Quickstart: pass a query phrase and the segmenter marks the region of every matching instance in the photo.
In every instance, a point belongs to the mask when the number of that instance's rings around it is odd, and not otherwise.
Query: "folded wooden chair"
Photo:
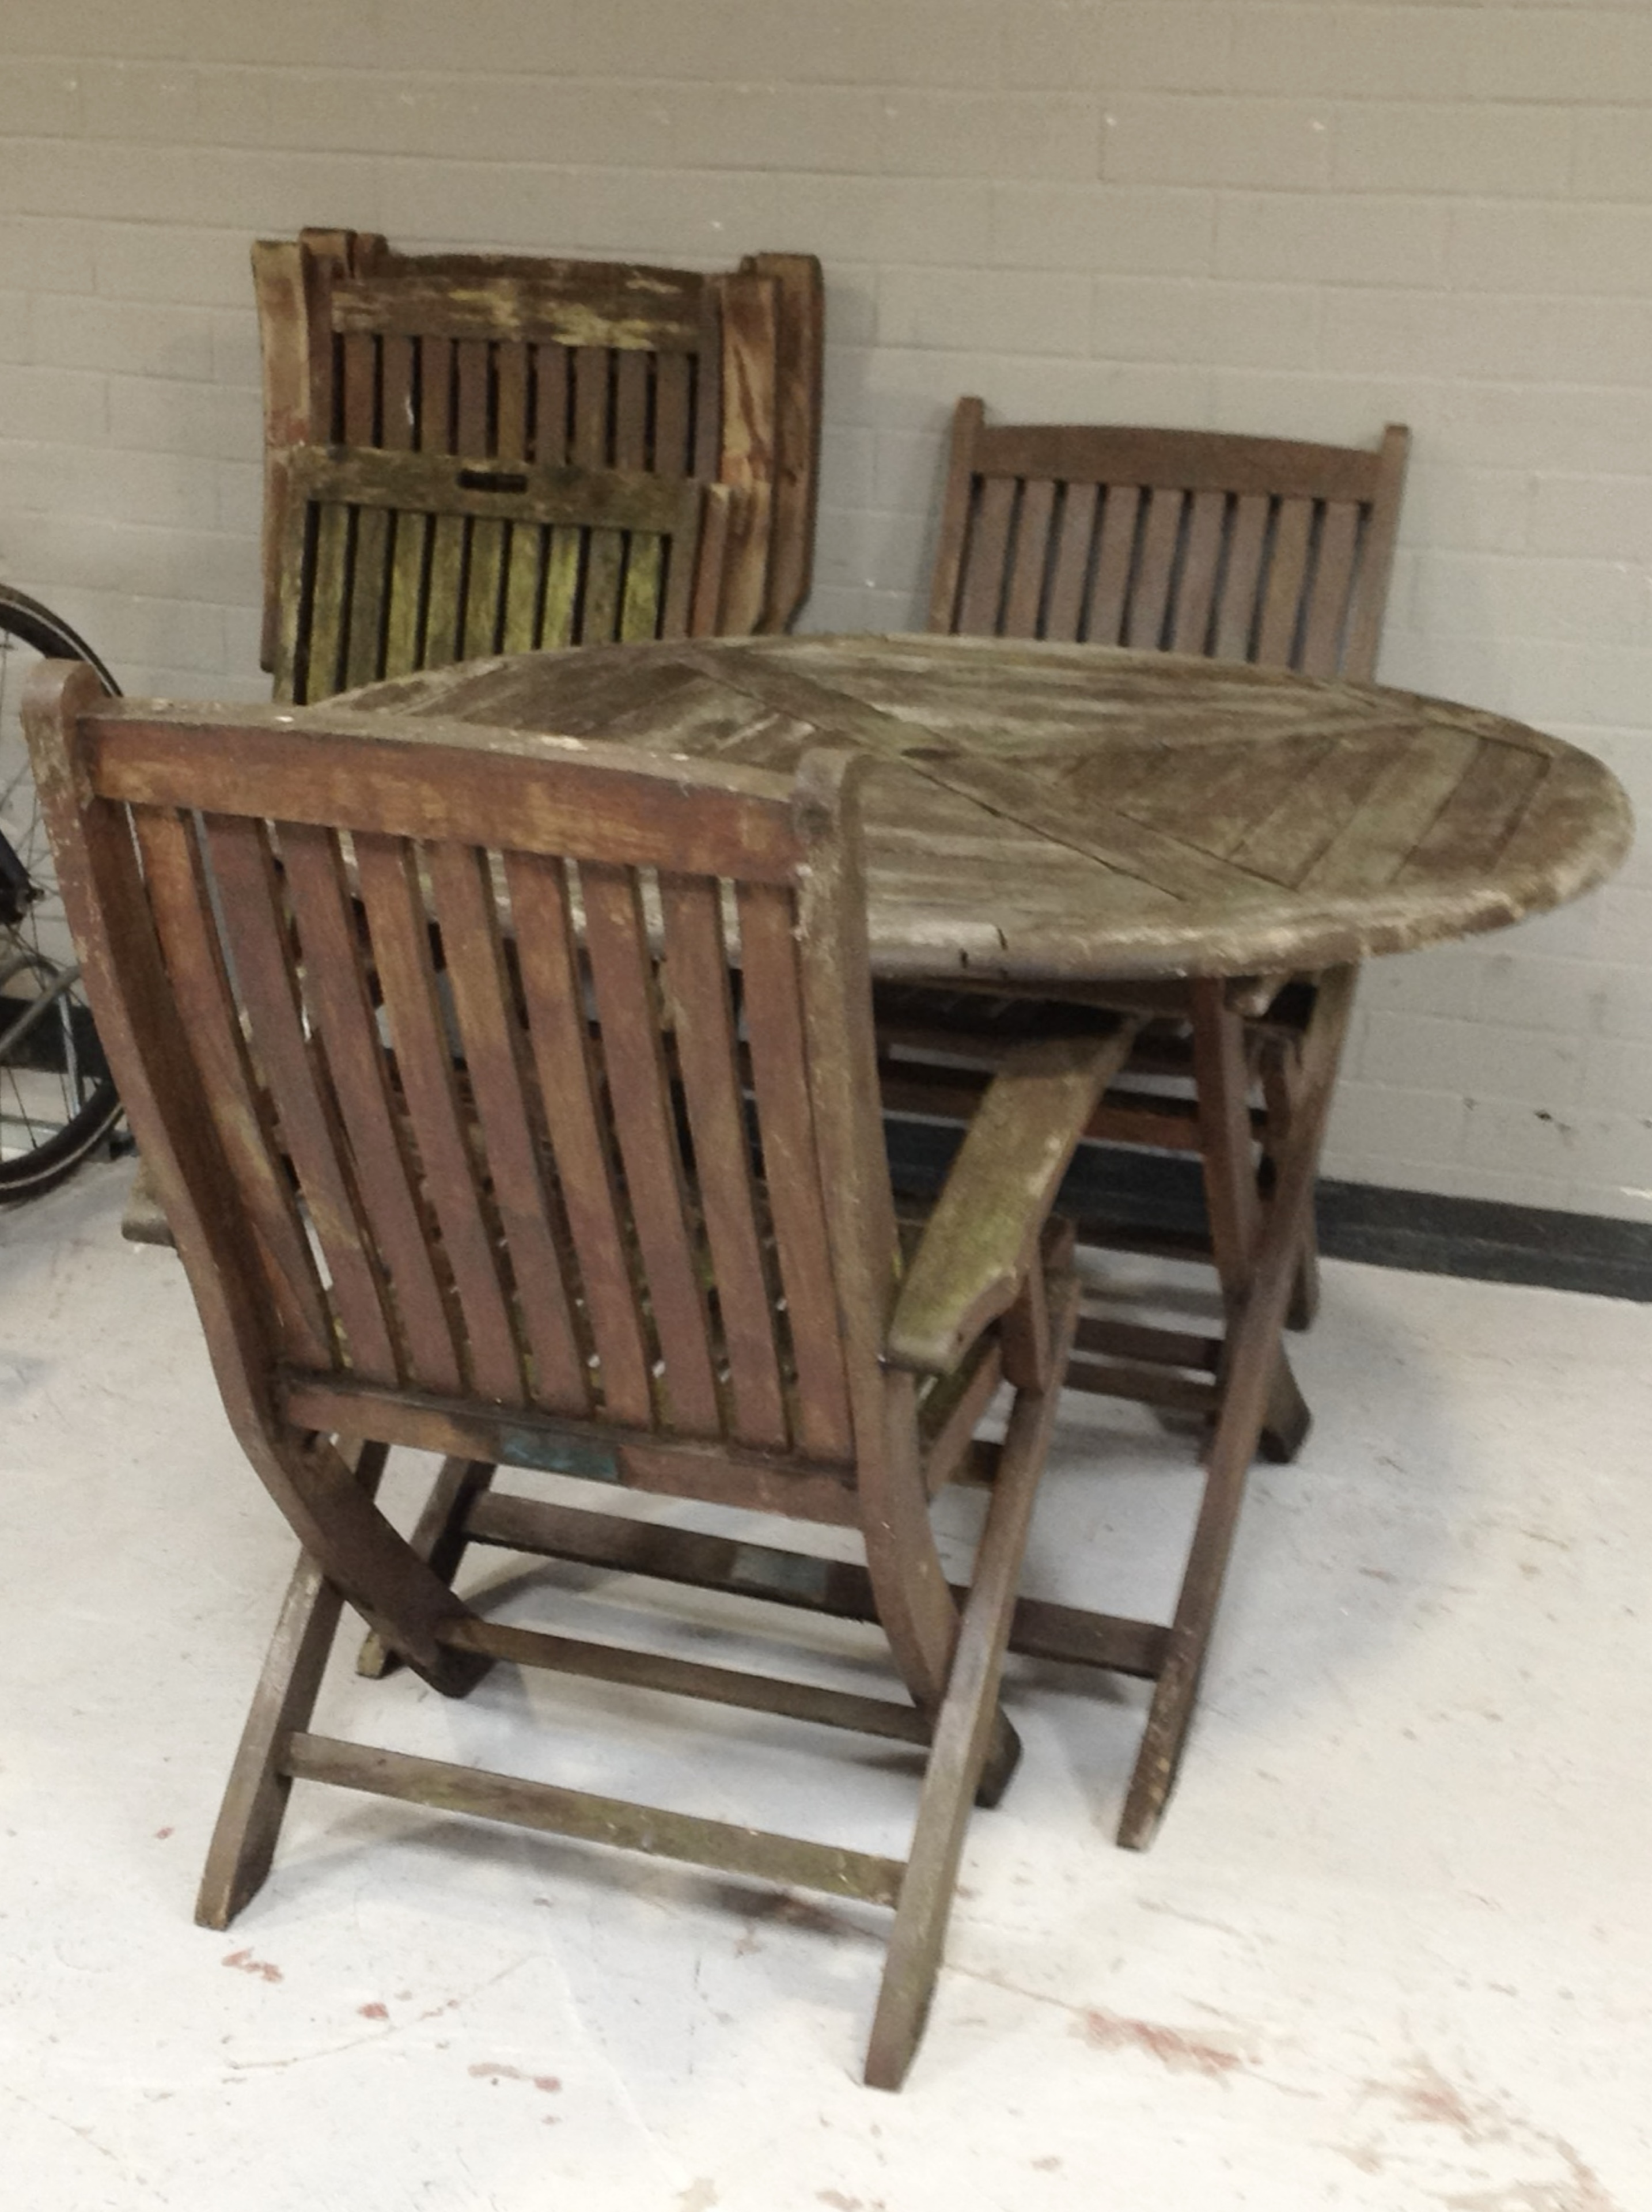
[[[300,447],[289,457],[285,489],[281,628],[274,672],[276,697],[308,704],[351,687],[491,653],[714,634],[725,586],[731,492],[695,480],[343,447]]]
[[[1049,1205],[1078,1136],[1128,1042],[1128,1027],[1013,1056],[986,1094],[943,1195],[903,1259],[878,1119],[853,759],[817,752],[791,781],[755,772],[321,708],[235,708],[106,702],[88,672],[54,670],[27,710],[34,762],[100,1036],[173,1220],[234,1432],[304,1546],[214,1838],[197,1914],[222,1927],[264,1880],[294,1780],[331,1784],[890,1905],[896,1917],[865,2077],[898,2087],[930,2002],[969,1805],[998,1797],[1018,1750],[997,1698],[1005,1643],[1105,1663],[1154,1632],[1014,1602],[1019,1565],[1072,1330],[1077,1289]],[[461,1697],[495,1662],[529,1664],[894,1739],[925,1753],[916,1826],[904,1862],[343,1741],[309,1725],[328,1644],[347,1601],[428,1683]],[[904,1696],[858,1695],[487,1620],[373,1503],[386,1449],[398,1443],[448,1455],[438,1490],[477,1508],[457,1535],[580,1558],[881,1622]],[[865,1568],[486,1494],[495,1466],[535,1468],[859,1531]],[[930,1495],[972,1462],[972,1432],[1002,1383],[1012,1395],[970,1584],[950,1589],[930,1530]]]
[[[277,651],[288,474],[295,449],[338,443],[486,460],[695,477],[735,492],[722,626],[735,633],[786,629],[808,594],[818,472],[823,317],[821,265],[812,256],[762,252],[722,273],[523,255],[399,252],[373,234],[314,229],[252,249],[263,349],[265,419],[264,665],[273,668]]]
[[[931,598],[930,630],[1166,650],[1371,681],[1392,565],[1409,434],[1391,424],[1376,451],[1157,428],[987,425],[981,400],[958,402]],[[1288,1146],[1317,979],[1272,976],[1186,987],[1116,987],[1103,1000],[1149,1017],[1124,1079],[1108,1093],[1088,1133],[1092,1140],[1198,1154],[1206,1195],[1208,1241],[1157,1224],[1147,1232],[1114,1218],[1081,1223],[1081,1236],[1175,1254],[1201,1248],[1213,1256],[1231,1317],[1251,1281],[1266,1199]],[[1077,1008],[992,995],[894,991],[879,996],[894,1103],[918,1103],[936,1077],[905,1062],[962,1048],[991,1060],[991,1040],[1080,1024]],[[1085,1315],[1072,1382],[1080,1387],[1214,1413],[1232,1358],[1218,1340]],[[1275,1363],[1260,1440],[1273,1457],[1291,1457],[1307,1431],[1308,1412],[1281,1354]],[[1258,793],[1212,790],[1212,851],[1228,852],[1242,837]],[[1293,1324],[1306,1326],[1317,1298],[1310,1207],[1291,1306]],[[1200,774],[1198,747],[1188,747],[1178,772]]]

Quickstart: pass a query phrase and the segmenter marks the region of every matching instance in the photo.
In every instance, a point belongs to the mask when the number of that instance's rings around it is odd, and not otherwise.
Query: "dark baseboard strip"
[[[1411,1271],[1556,1288],[1652,1303],[1652,1224],[1574,1212],[1327,1180],[1318,1186],[1317,1216],[1321,1247],[1325,1255]],[[1203,1230],[1205,1216],[1199,1169],[1193,1158],[1091,1147],[1079,1152],[1058,1201],[1070,1215],[1114,1221],[1121,1228],[1184,1233]],[[891,1162],[898,1188],[925,1194],[938,1188],[957,1144],[957,1132],[938,1124],[902,1121],[888,1124]]]
[[[1652,1224],[1570,1212],[1328,1181],[1319,1187],[1318,1206],[1321,1249],[1332,1256],[1415,1271],[1577,1291],[1644,1302],[1652,1301]]]

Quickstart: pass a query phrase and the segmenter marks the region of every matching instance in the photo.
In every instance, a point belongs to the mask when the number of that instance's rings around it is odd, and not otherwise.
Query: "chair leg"
[[[1265,1047],[1261,1066],[1261,1081],[1266,1118],[1265,1149],[1269,1164],[1274,1163],[1287,1146],[1293,1109],[1290,1048],[1276,1038]],[[1312,1209],[1303,1235],[1285,1325],[1292,1331],[1303,1332],[1312,1327],[1320,1307],[1319,1248]]]
[[[198,1925],[223,1929],[263,1885],[271,1863],[292,1784],[281,1763],[291,1735],[305,1727],[313,1712],[342,1610],[343,1598],[307,1553],[301,1552],[255,1692],[210,1846],[194,1914]],[[376,1489],[388,1455],[385,1444],[363,1445],[355,1464],[356,1477],[370,1495]]]
[[[1321,1146],[1351,1004],[1356,970],[1341,968],[1327,975],[1304,1041],[1302,1083],[1287,1152],[1282,1159],[1248,1294],[1230,1328],[1230,1370],[1207,1467],[1204,1496],[1165,1655],[1117,1838],[1127,1848],[1145,1848],[1157,1826],[1181,1756],[1249,1467],[1266,1415],[1279,1342],[1314,1188]]]
[[[198,1925],[222,1929],[261,1887],[271,1864],[292,1783],[279,1764],[287,1742],[307,1723],[314,1705],[344,1601],[307,1553],[301,1552],[247,1719],[212,1838],[194,1912]]]
[[[449,1458],[443,1461],[410,1539],[411,1547],[450,1586],[455,1579],[468,1545],[463,1527],[471,1501],[489,1486],[495,1471],[494,1463]],[[397,1654],[376,1632],[367,1632],[355,1662],[358,1674],[371,1679],[384,1678],[402,1664]]]
[[[1224,1002],[1221,981],[1200,981],[1192,986],[1192,1024],[1201,1158],[1213,1254],[1229,1319],[1230,1349],[1224,1364],[1224,1391],[1230,1385],[1232,1326],[1247,1295],[1256,1267],[1263,1208],[1258,1186],[1248,1103],[1249,1078],[1245,1060],[1242,1018]],[[1288,1464],[1304,1441],[1312,1418],[1280,1346],[1274,1353],[1266,1407],[1257,1442],[1271,1461]]]
[[[998,1712],[998,1692],[1031,1515],[1060,1399],[1059,1380],[1040,1391],[1022,1390],[1013,1404],[989,1510],[928,1761],[866,2059],[865,2078],[867,2085],[894,2091],[901,2087],[925,2024],[932,1996],[972,1800],[977,1797]],[[1072,1281],[1055,1317],[1053,1368],[1057,1378],[1064,1371],[1078,1309],[1078,1284]]]

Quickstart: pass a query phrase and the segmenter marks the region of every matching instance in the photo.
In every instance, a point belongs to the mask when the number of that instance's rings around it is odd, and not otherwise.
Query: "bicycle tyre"
[[[76,1066],[64,1072],[70,1090],[64,1098],[65,1117],[46,1132],[27,1109],[18,1116],[30,1141],[9,1158],[0,1157],[0,1206],[43,1194],[62,1182],[112,1133],[122,1112],[116,1087],[104,1067],[82,1091]],[[20,645],[43,658],[73,660],[91,667],[108,694],[118,696],[118,688],[104,662],[70,625],[37,599],[0,583],[0,734],[8,711],[15,715],[16,697],[6,698],[12,651]],[[50,874],[51,896],[55,898],[55,870],[34,804],[27,806],[28,834],[21,857],[31,878]],[[22,933],[28,911],[16,924],[0,923],[0,956],[9,951],[20,971],[44,958],[37,944],[31,948]],[[17,799],[26,786],[33,791],[24,751],[0,793],[0,805],[14,820],[21,811]],[[69,1036],[79,1026],[82,1045],[93,1036],[82,1000],[76,999],[64,1010]],[[0,1087],[9,1080],[21,1103],[15,1068],[0,1061]]]

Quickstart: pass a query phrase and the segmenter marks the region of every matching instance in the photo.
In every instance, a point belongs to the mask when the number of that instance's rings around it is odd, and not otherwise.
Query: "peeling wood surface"
[[[1036,982],[1266,972],[1341,963],[1497,927],[1556,906],[1605,880],[1626,855],[1633,826],[1627,797],[1610,769],[1572,746],[1501,717],[1417,695],[1159,653],[919,636],[735,640],[506,657],[354,691],[345,704],[553,736],[617,740],[644,750],[789,772],[809,748],[828,741],[875,756],[865,790],[872,957],[879,973]]]

